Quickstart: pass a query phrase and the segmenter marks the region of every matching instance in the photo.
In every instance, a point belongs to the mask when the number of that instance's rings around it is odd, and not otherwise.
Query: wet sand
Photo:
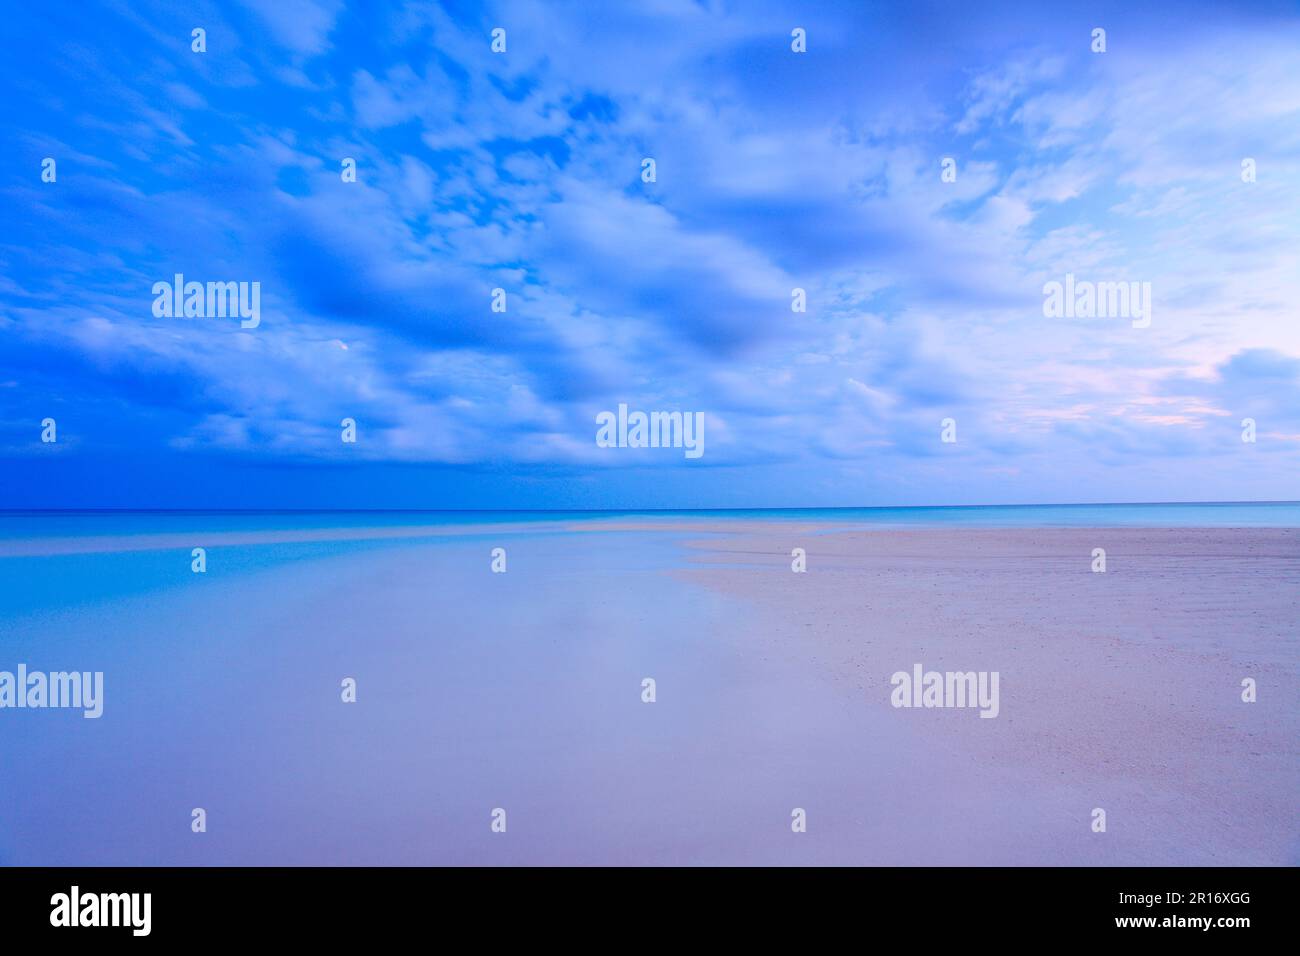
[[[774,661],[810,659],[829,689],[862,699],[881,721],[905,724],[919,735],[917,761],[945,756],[966,766],[962,777],[947,782],[956,802],[1013,775],[1020,781],[1017,808],[1042,820],[996,856],[1004,860],[1024,856],[1035,862],[1157,864],[1293,864],[1300,860],[1300,712],[1293,703],[1300,670],[1300,532],[1295,529],[922,529],[840,532],[824,527],[783,531],[767,527],[693,543],[696,566],[682,575],[761,609],[765,627],[750,637],[754,651]],[[918,662],[937,671],[999,671],[1002,709],[997,719],[976,719],[967,711],[892,708],[889,676]],[[1107,812],[1107,833],[1092,833],[1090,812],[1098,806]],[[807,550],[807,573],[791,572],[791,548]],[[1257,702],[1242,702],[1244,677],[1257,682]],[[1094,548],[1106,549],[1106,572],[1092,571]]]
[[[0,863],[39,864],[1116,864],[1295,864],[1300,780],[1296,707],[1300,534],[1294,529],[852,530],[808,522],[612,521],[388,536],[322,549],[267,532],[211,550],[207,575],[191,575],[188,556],[131,544],[104,553],[79,545],[2,562],[10,589],[46,598],[5,620],[4,666],[104,670],[104,717],[35,710],[0,713]],[[1000,712],[891,707],[890,675],[919,663],[927,669],[999,672]],[[491,573],[489,549],[507,548],[509,573]],[[190,808],[208,809],[208,833],[190,833]],[[341,677],[358,679],[357,703],[340,702]],[[1259,701],[1241,702],[1242,678],[1257,680]],[[793,547],[807,550],[807,573],[791,572]],[[490,831],[494,808],[508,810],[507,833]],[[1093,548],[1107,549],[1107,573],[1091,572]],[[644,678],[657,680],[657,701],[642,702]],[[1107,811],[1106,833],[1090,829],[1096,807]],[[806,811],[807,832],[791,832],[794,809]],[[105,590],[106,575],[130,583],[131,591]]]

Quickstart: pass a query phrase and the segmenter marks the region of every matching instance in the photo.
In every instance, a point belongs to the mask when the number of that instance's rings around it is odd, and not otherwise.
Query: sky
[[[5,13],[0,83],[0,508],[693,508],[1300,499],[1300,4],[905,4],[737,2],[346,4],[339,0],[204,3],[131,1],[67,5],[23,4]],[[619,408],[703,414],[705,451],[599,446],[596,417]],[[154,285],[184,279],[260,284],[259,324],[246,328],[237,317],[156,315]],[[1150,318],[1045,316],[1045,286],[1074,281],[1150,283]]]

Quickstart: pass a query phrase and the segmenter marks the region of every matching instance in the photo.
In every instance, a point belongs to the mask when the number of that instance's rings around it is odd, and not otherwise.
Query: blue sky
[[[1300,499],[1300,9],[1295,3],[1021,5],[647,2],[635,4],[133,3],[19,6],[6,15],[0,170],[0,507],[243,507],[614,508]],[[597,448],[595,415],[618,407],[704,412],[707,453],[693,461],[673,449]],[[154,317],[152,286],[178,273],[195,280],[260,282],[261,326],[245,330],[234,319]],[[1070,273],[1084,280],[1151,282],[1153,321],[1043,317],[1043,286]],[[342,418],[357,420],[358,442],[340,441]],[[342,158],[357,159],[357,183],[341,181]],[[1107,52],[1090,51],[1092,28],[1106,29]],[[58,442],[40,442],[45,417],[57,420]],[[491,289],[506,289],[507,312],[491,311]],[[807,53],[791,51],[793,28],[807,30]],[[793,288],[807,290],[807,312],[791,312]],[[940,441],[942,419],[957,421],[957,442]],[[1256,419],[1257,442],[1241,442],[1244,417]],[[490,51],[493,28],[506,30],[506,53]],[[206,53],[191,51],[192,28],[206,30]],[[56,159],[57,181],[41,182],[43,158]],[[956,159],[957,181],[941,181],[943,158]],[[656,159],[656,182],[641,181],[644,157]],[[1245,157],[1256,161],[1256,182],[1241,181]]]

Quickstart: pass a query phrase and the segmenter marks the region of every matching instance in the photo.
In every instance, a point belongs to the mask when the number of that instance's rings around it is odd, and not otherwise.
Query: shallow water
[[[920,721],[895,719],[858,686],[829,685],[814,645],[781,636],[760,607],[697,585],[677,572],[699,556],[683,545],[701,534],[499,529],[436,538],[238,543],[209,549],[207,573],[192,573],[188,547],[131,549],[136,532],[167,535],[294,527],[300,519],[329,530],[327,516],[114,516],[19,520],[23,525],[96,538],[105,551],[0,557],[0,669],[104,671],[104,717],[92,721],[71,710],[0,710],[0,864],[993,863],[1111,862],[1112,844],[1061,837],[1067,801],[1016,770],[977,765],[967,751],[922,740]],[[507,549],[508,573],[491,573],[491,549]],[[791,834],[791,810],[807,811],[808,833]],[[340,681],[356,678],[358,702],[342,703]],[[189,829],[194,807],[207,810],[208,832]],[[507,833],[491,832],[491,812],[506,809]],[[645,677],[657,681],[655,703],[641,702]]]

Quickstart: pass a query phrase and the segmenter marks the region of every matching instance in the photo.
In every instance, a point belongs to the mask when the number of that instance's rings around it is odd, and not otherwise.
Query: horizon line
[[[896,505],[713,507],[678,508],[470,508],[448,509],[414,508],[91,508],[16,509],[0,508],[0,516],[24,515],[203,514],[545,514],[668,514],[724,512],[862,511],[935,510],[1007,508],[1201,506],[1280,505],[1300,505],[1300,500],[1278,500],[1083,502],[1020,503],[1000,504],[994,503],[951,505]]]

